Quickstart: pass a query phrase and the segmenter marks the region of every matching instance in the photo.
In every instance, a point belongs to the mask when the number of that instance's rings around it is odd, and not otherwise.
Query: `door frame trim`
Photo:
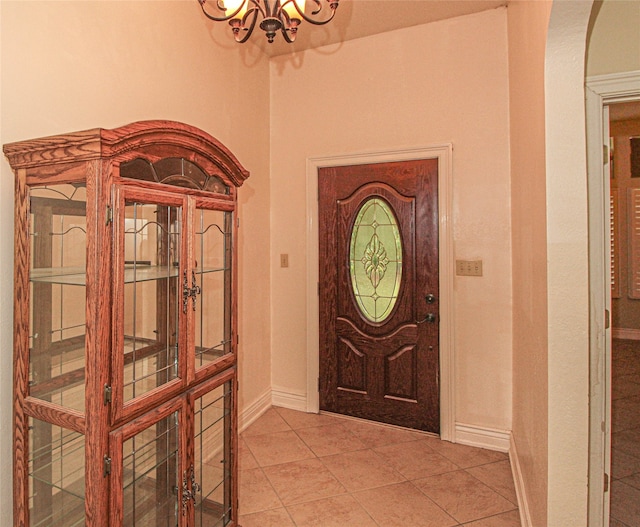
[[[306,208],[307,298],[306,323],[307,327],[307,383],[306,406],[307,412],[319,413],[318,379],[319,375],[319,310],[318,287],[319,278],[318,183],[318,168],[438,158],[439,265],[440,303],[440,338],[439,347],[440,369],[440,438],[455,442],[455,373],[453,320],[454,264],[452,185],[452,158],[453,146],[450,142],[428,146],[382,151],[332,155],[306,158]]]
[[[586,77],[586,119],[589,204],[588,209],[589,222],[590,304],[590,423],[588,519],[590,527],[598,527],[609,525],[609,494],[602,492],[603,473],[611,474],[611,446],[610,441],[611,419],[610,381],[611,361],[611,328],[606,328],[604,322],[604,311],[611,308],[610,286],[610,267],[609,212],[609,185],[605,175],[609,168],[608,160],[603,159],[604,133],[609,124],[604,122],[605,108],[608,104],[640,99],[640,71]]]

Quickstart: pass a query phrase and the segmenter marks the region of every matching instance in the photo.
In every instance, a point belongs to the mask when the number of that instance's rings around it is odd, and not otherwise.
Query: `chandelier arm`
[[[241,43],[245,43],[249,39],[252,34],[256,24],[258,16],[259,9],[253,8],[246,13],[242,20],[242,24],[241,29],[245,30],[245,34],[243,37],[239,37],[240,33],[234,30],[234,37],[236,42]],[[248,17],[250,12],[254,14],[249,27],[245,27],[245,23]]]
[[[296,10],[303,20],[311,24],[316,25],[322,25],[326,24],[331,21],[334,17],[338,6],[339,0],[327,0],[329,4],[329,8],[331,9],[331,15],[327,19],[319,21],[315,19],[310,17],[300,10],[299,6],[294,0],[289,0],[285,3],[293,2]],[[317,9],[310,14],[315,15],[321,12],[323,7],[320,0],[311,0],[317,5]]]
[[[241,11],[242,5],[239,6],[237,10],[232,13],[228,15],[223,15],[219,17],[208,13],[205,7],[207,0],[198,0],[198,1],[205,16],[211,20],[218,22],[227,21],[231,19]],[[216,2],[216,6],[221,12],[226,10],[221,6],[220,2]]]
[[[296,40],[297,30],[297,26],[296,29],[292,32],[284,26],[284,23],[281,29],[281,32],[286,42],[291,44],[292,43]]]

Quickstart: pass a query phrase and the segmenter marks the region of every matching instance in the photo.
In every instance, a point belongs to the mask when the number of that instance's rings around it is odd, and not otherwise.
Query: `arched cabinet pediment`
[[[35,527],[40,525],[106,527],[137,525],[190,527],[196,525],[237,526],[237,217],[237,190],[250,174],[224,145],[204,131],[182,123],[158,120],[137,122],[116,129],[95,129],[8,144],[3,149],[15,173],[14,406],[14,525]]]

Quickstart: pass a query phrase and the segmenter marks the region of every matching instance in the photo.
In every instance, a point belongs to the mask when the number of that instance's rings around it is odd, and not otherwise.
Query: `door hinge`
[[[607,145],[603,145],[603,163],[605,166],[608,162],[609,164],[609,148]]]
[[[103,462],[103,477],[106,477],[111,474],[111,459],[108,455],[104,455]]]
[[[108,385],[105,384],[104,386],[103,401],[104,405],[110,404],[112,401],[112,387]]]
[[[605,493],[609,491],[609,475],[605,473],[604,476],[604,491]]]
[[[605,309],[605,329],[609,329],[610,325],[610,311],[607,309]]]
[[[237,228],[240,228],[240,218],[238,217],[236,217],[236,224]]]
[[[107,205],[106,218],[106,225],[108,225],[112,223],[113,221],[113,209],[111,206]]]
[[[317,383],[317,387],[319,393],[321,389],[321,387],[320,376],[319,378],[318,376]]]

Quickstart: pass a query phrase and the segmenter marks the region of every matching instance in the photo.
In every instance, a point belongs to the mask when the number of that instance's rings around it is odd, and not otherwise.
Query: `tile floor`
[[[640,341],[622,340],[614,339],[612,349],[612,469],[610,521],[610,527],[640,527]]]
[[[425,434],[335,416],[310,414],[274,407],[269,410],[240,435],[239,509],[241,527],[455,527],[521,527],[508,455],[497,452],[449,443]]]

